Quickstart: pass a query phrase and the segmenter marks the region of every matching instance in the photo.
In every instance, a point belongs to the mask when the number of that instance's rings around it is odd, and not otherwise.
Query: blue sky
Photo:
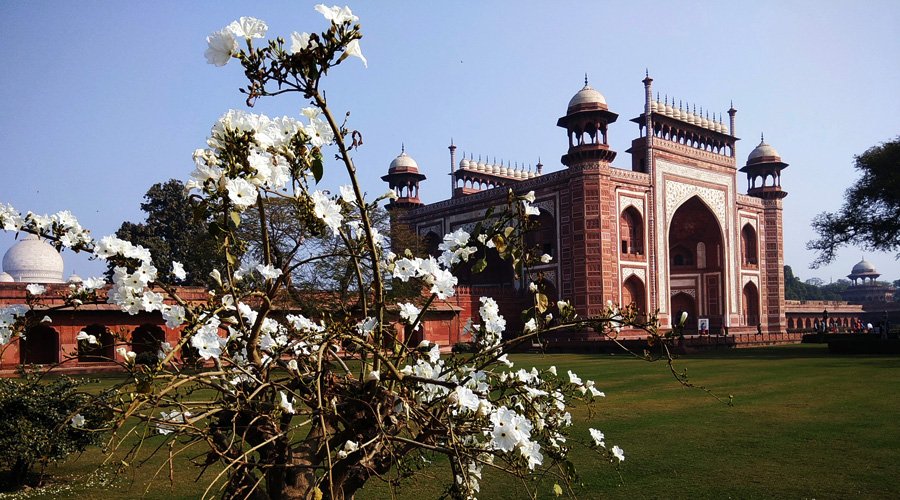
[[[554,125],[572,95],[581,88],[585,72],[621,119],[610,128],[610,143],[620,153],[615,165],[629,167],[627,149],[638,128],[627,120],[641,113],[644,69],[650,69],[655,91],[723,115],[733,100],[737,113],[738,157],[741,166],[762,132],[790,166],[783,172],[785,261],[800,278],[840,279],[865,255],[888,280],[900,279],[900,264],[892,256],[845,247],[833,265],[815,271],[807,268],[813,257],[804,244],[815,236],[808,225],[815,213],[839,208],[845,188],[854,181],[853,156],[900,133],[900,99],[895,98],[900,74],[900,4],[890,1],[854,3],[832,1],[786,2],[364,2],[351,5],[363,28],[362,46],[369,68],[352,59],[330,74],[323,86],[336,112],[352,111],[348,125],[363,132],[365,144],[356,157],[365,190],[378,195],[387,188],[380,179],[403,143],[427,176],[420,195],[428,203],[449,197],[449,144],[451,136],[461,152],[529,164],[542,158],[546,170],[556,170],[567,143],[565,133]],[[186,180],[192,168],[191,151],[202,146],[212,123],[228,108],[243,108],[241,68],[232,61],[224,69],[205,64],[205,36],[244,14],[267,20],[272,36],[326,29],[312,2],[294,0],[281,2],[98,2],[0,1],[0,32],[4,33],[4,66],[0,79],[5,95],[0,101],[0,202],[43,214],[70,208],[97,237],[114,232],[123,220],[141,221],[140,198],[152,184],[172,178]],[[261,101],[255,111],[276,115],[297,114],[306,103],[292,96]],[[103,267],[68,254],[66,274],[97,275]],[[323,182],[329,187],[345,182],[334,167]],[[15,242],[10,234],[0,234],[0,253]]]

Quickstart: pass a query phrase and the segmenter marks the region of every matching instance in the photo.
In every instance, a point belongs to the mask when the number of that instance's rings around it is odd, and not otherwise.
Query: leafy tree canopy
[[[182,264],[187,274],[182,283],[192,285],[206,284],[209,274],[222,260],[221,253],[208,230],[208,221],[203,218],[197,219],[196,215],[201,212],[194,209],[190,199],[186,193],[182,182],[176,179],[171,179],[163,183],[154,184],[146,193],[140,209],[148,215],[143,223],[124,222],[116,232],[117,237],[150,250],[153,256],[153,264],[158,270],[161,276],[166,276],[169,282],[179,281],[172,275],[172,262],[176,261]],[[111,263],[108,272],[111,276],[113,266]]]
[[[892,140],[873,147],[855,158],[855,168],[861,172],[861,178],[846,191],[844,204],[838,212],[822,212],[811,223],[820,237],[807,243],[808,249],[817,251],[817,256],[811,267],[815,268],[832,262],[836,256],[837,249],[848,244],[875,251],[900,251],[900,170],[900,135]]]

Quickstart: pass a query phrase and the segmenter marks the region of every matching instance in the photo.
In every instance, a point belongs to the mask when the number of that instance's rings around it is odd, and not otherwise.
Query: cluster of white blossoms
[[[554,457],[565,457],[568,452],[565,429],[572,426],[572,416],[567,410],[567,394],[581,394],[586,402],[605,395],[596,389],[593,381],[584,381],[571,371],[560,377],[555,366],[541,372],[534,368],[511,371],[495,371],[491,369],[478,369],[454,359],[442,359],[437,345],[424,340],[413,352],[415,363],[404,366],[401,371],[405,376],[415,377],[411,396],[414,401],[428,405],[445,404],[457,436],[477,458],[462,465],[455,479],[457,486],[473,499],[480,488],[481,466],[499,457],[532,471],[544,463],[543,446],[549,446]],[[487,319],[494,322],[494,329],[498,328],[495,302],[487,298],[483,303]],[[617,446],[612,452],[615,457],[624,457]],[[600,431],[590,431],[593,438]],[[503,360],[511,368],[513,363]]]
[[[458,278],[448,269],[445,260],[437,261],[434,257],[422,258],[410,258],[404,257],[394,260],[393,265],[393,277],[399,279],[403,282],[407,282],[411,278],[421,278],[426,284],[431,286],[430,292],[442,300],[452,297],[455,293],[455,287],[458,283]]]
[[[469,257],[477,252],[477,247],[469,246],[470,234],[460,228],[451,233],[445,235],[442,242],[439,246],[439,250],[442,251],[439,261],[444,267],[449,268],[458,263],[468,261]]]
[[[23,216],[13,207],[9,204],[0,204],[0,227],[6,231],[20,231],[24,230],[55,239],[64,248],[83,248],[92,244],[93,240],[89,231],[83,228],[71,212],[64,210],[51,215],[40,215],[29,212]]]
[[[269,28],[264,21],[251,17],[242,17],[224,28],[207,36],[208,47],[204,53],[208,63],[217,66],[225,66],[232,57],[236,57],[239,52],[239,39],[245,39],[248,43],[253,39],[264,38]],[[352,24],[358,22],[358,17],[353,14],[349,7],[327,6],[323,4],[315,5],[315,10],[335,27],[349,28]],[[290,37],[291,45],[288,54],[292,55],[318,48],[318,44],[305,32],[301,33],[293,32]],[[343,58],[350,56],[359,58],[367,68],[367,61],[361,50],[358,39],[354,39],[345,46]]]
[[[479,314],[482,320],[482,324],[478,325],[467,325],[467,328],[471,334],[474,342],[481,349],[491,349],[497,347],[502,340],[502,335],[506,328],[506,321],[499,311],[499,306],[493,298],[487,297],[480,297],[480,303]]]

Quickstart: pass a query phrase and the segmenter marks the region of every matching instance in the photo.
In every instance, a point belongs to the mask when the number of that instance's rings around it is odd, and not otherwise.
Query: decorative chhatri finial
[[[405,145],[402,141],[401,146],[401,154],[405,154]]]
[[[645,77],[649,77],[649,72],[648,68],[645,68]]]
[[[764,135],[762,131],[761,134],[761,143],[764,143]]]
[[[585,73],[585,78],[584,80],[586,88],[588,85],[588,75],[589,74]]]

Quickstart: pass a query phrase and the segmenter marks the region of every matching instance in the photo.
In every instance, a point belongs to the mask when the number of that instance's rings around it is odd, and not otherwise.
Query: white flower
[[[86,341],[90,344],[97,344],[98,342],[96,336],[88,334],[82,330],[76,335],[76,340],[81,341]]]
[[[431,293],[434,293],[439,299],[443,300],[453,296],[455,293],[454,287],[458,284],[458,278],[452,274],[449,270],[443,269],[445,270],[437,270],[431,277],[432,284]]]
[[[186,312],[184,307],[179,305],[174,305],[161,308],[162,315],[168,327],[173,329],[179,326],[185,322],[186,318],[185,314]]]
[[[535,293],[538,291],[538,287],[536,283],[532,282],[530,282],[529,285],[529,291],[533,293]]]
[[[402,304],[398,304],[400,310],[400,314],[401,318],[405,320],[409,324],[411,324],[417,319],[421,312],[419,308],[414,305],[410,303],[404,303]]]
[[[315,10],[320,13],[329,21],[336,25],[340,25],[346,22],[350,22],[352,23],[357,22],[359,18],[353,14],[348,6],[342,8],[337,6],[328,7],[322,3],[315,6]]]
[[[624,452],[620,447],[616,445],[611,450],[611,451],[615,458],[616,458],[621,462],[625,460],[624,453]]]
[[[256,266],[256,269],[264,279],[275,279],[279,277],[283,274],[282,270],[280,268],[276,268],[270,264],[267,265],[260,264]]]
[[[533,332],[537,330],[537,326],[536,322],[534,318],[531,318],[524,326],[524,333],[529,333]]]
[[[535,194],[533,190],[527,193],[520,198],[530,203],[534,203],[535,199]]]
[[[46,287],[41,285],[32,283],[27,285],[26,289],[28,293],[35,296],[40,295],[46,292]]]
[[[100,277],[93,277],[82,281],[81,286],[86,291],[90,291],[95,290],[101,288],[106,285],[105,279]]]
[[[367,60],[362,54],[358,39],[355,39],[350,42],[347,45],[344,52],[345,56],[352,56],[360,58],[366,68],[367,68]]]
[[[574,373],[570,370],[567,371],[568,374],[570,383],[577,385],[582,385],[582,380]]]
[[[256,201],[258,197],[257,187],[243,178],[227,179],[225,186],[228,192],[228,197],[236,207],[241,210],[253,205]]]
[[[683,311],[680,317],[678,322],[678,326],[683,326],[686,322],[688,317],[688,313],[685,311]]]
[[[310,120],[316,119],[320,114],[320,109],[313,107],[306,107],[301,110],[301,112],[304,116]]]
[[[217,358],[221,355],[223,339],[218,336],[218,328],[220,323],[217,318],[212,317],[197,331],[191,339],[191,343],[193,347],[197,348],[198,354],[206,360],[213,358]]]
[[[186,272],[183,266],[180,262],[174,261],[172,263],[172,273],[175,278],[183,281],[186,277]]]
[[[289,401],[287,394],[283,391],[279,391],[280,399],[279,405],[283,410],[283,411],[287,413],[294,414],[295,410],[292,401]]]
[[[524,211],[525,216],[540,216],[540,209],[532,205],[526,200],[522,200],[522,204]]]
[[[346,458],[348,454],[358,450],[360,446],[356,442],[352,441],[347,441],[344,445],[341,450],[338,451],[337,456],[340,459]]]
[[[556,365],[552,366],[551,366],[547,371],[553,375],[556,376],[557,374],[557,370],[555,366]]]
[[[157,352],[157,356],[160,361],[164,360],[166,357],[173,349],[169,342],[161,342],[159,351]]]
[[[342,200],[347,203],[351,204],[355,203],[356,199],[355,193],[351,185],[341,185],[339,188],[341,195]]]
[[[310,119],[309,125],[303,128],[305,132],[310,138],[311,144],[315,147],[321,147],[332,143],[334,139],[334,133],[329,124],[325,121],[318,118]]]
[[[305,32],[302,33],[294,32],[291,35],[291,42],[290,54],[297,54],[297,53],[317,46],[316,42],[310,40],[310,34]]]
[[[519,445],[519,449],[522,456],[526,458],[528,467],[530,470],[534,470],[536,465],[542,465],[543,457],[540,451],[540,444],[535,441],[528,441]]]
[[[230,59],[237,50],[237,42],[232,31],[227,28],[210,34],[207,38],[208,47],[204,54],[208,63],[217,66],[224,66]]]
[[[338,230],[343,219],[343,217],[340,212],[340,206],[326,195],[317,189],[311,196],[314,203],[314,214],[326,224],[333,232],[335,236],[339,234]]]
[[[136,357],[136,352],[126,350],[124,347],[120,347],[115,350],[119,356],[123,358],[126,363],[132,363]]]
[[[70,424],[73,428],[80,429],[84,427],[86,419],[79,413],[72,417]]]
[[[590,434],[596,446],[605,447],[604,436],[603,432],[599,430],[593,428],[589,428]]]
[[[366,377],[365,381],[379,381],[380,379],[380,372],[377,370],[371,370]]]
[[[396,261],[394,266],[393,277],[399,279],[404,282],[406,282],[411,278],[420,274],[419,258],[414,260],[406,258],[401,258]]]
[[[550,263],[552,260],[552,256],[551,256],[548,254],[543,254],[540,258],[541,262],[545,264]]]
[[[457,386],[454,390],[450,397],[452,402],[461,408],[464,408],[473,411],[473,412],[477,410],[480,404],[480,398],[470,389],[463,386]]]
[[[251,17],[241,17],[238,21],[234,21],[226,28],[231,31],[235,37],[240,37],[249,39],[254,38],[263,38],[267,31],[268,27],[264,21]]]

